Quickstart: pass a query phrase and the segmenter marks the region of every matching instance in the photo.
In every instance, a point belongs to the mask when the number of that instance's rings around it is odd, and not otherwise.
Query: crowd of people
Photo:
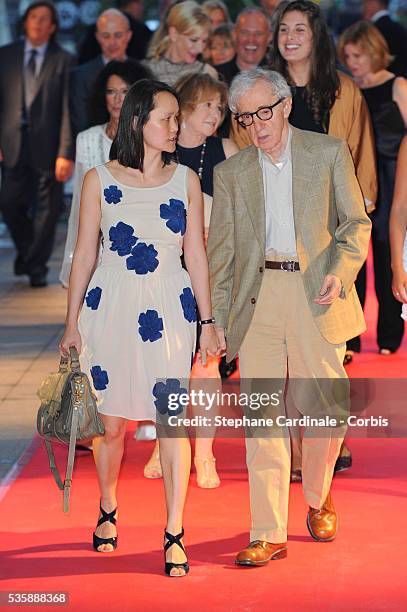
[[[46,0],[31,3],[23,17],[24,38],[0,49],[0,153],[2,164],[0,209],[15,246],[14,274],[28,276],[31,287],[45,287],[62,200],[62,186],[74,174],[73,193],[60,281],[68,291],[68,311],[61,352],[75,345],[92,382],[107,433],[92,444],[100,488],[100,516],[92,539],[96,552],[112,552],[117,546],[117,486],[127,420],[156,422],[161,411],[163,394],[206,382],[213,391],[235,370],[238,354],[241,379],[346,379],[345,367],[360,350],[366,287],[366,259],[371,227],[378,314],[377,342],[380,355],[387,356],[400,348],[407,316],[407,203],[406,199],[407,49],[400,41],[407,33],[389,17],[387,0],[363,0],[363,19],[345,29],[335,44],[319,5],[309,0],[265,0],[243,9],[232,24],[227,6],[220,0],[170,2],[154,34],[140,21],[139,2],[123,1],[101,13],[94,27],[88,28],[77,61],[56,43],[58,20],[54,5]],[[330,491],[333,473],[351,467],[352,457],[340,431],[317,440],[299,427],[265,439],[250,435],[246,438],[252,520],[249,546],[237,555],[238,566],[260,565],[286,556],[289,481],[302,481],[309,510],[306,524],[315,541],[330,541],[336,536],[337,518]],[[180,577],[190,571],[183,542],[183,512],[191,463],[190,446],[186,436],[160,436],[144,474],[150,478],[163,477],[167,510],[164,544],[166,574]],[[217,428],[197,429],[194,460],[199,487],[212,488],[221,485],[212,448]],[[313,413],[304,395],[288,409],[294,417]]]

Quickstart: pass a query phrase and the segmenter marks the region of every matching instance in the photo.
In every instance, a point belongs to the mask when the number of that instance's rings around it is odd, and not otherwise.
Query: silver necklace
[[[202,146],[200,159],[198,171],[198,176],[200,180],[201,182],[202,180],[203,170],[204,160],[206,148],[206,140],[205,140]]]

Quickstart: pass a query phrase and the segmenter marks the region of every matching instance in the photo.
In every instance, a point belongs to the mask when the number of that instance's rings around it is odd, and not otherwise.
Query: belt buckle
[[[295,261],[284,261],[282,262],[281,263],[281,270],[288,272],[294,272],[295,270]]]

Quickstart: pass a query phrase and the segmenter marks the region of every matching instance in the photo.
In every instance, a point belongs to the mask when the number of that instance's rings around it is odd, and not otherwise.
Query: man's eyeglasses
[[[265,121],[270,120],[273,116],[273,108],[282,102],[286,98],[281,98],[276,102],[270,106],[261,107],[256,111],[252,113],[235,114],[234,118],[238,122],[240,126],[244,128],[248,127],[253,124],[253,119],[255,115],[259,120]]]

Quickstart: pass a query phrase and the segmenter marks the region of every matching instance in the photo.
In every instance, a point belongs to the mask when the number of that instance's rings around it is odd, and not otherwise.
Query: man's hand
[[[69,179],[72,174],[74,165],[73,161],[59,156],[56,160],[55,169],[55,177],[58,182],[65,182]]]
[[[217,355],[223,357],[226,353],[226,345],[225,332],[223,327],[217,326],[215,324],[215,331],[217,335],[218,341],[218,351]]]
[[[0,150],[0,162],[4,161],[3,160],[3,156],[1,148]]]
[[[321,289],[318,296],[314,299],[315,303],[322,305],[328,305],[333,303],[339,296],[341,291],[342,285],[341,280],[337,276],[333,275],[326,275],[323,282]]]

